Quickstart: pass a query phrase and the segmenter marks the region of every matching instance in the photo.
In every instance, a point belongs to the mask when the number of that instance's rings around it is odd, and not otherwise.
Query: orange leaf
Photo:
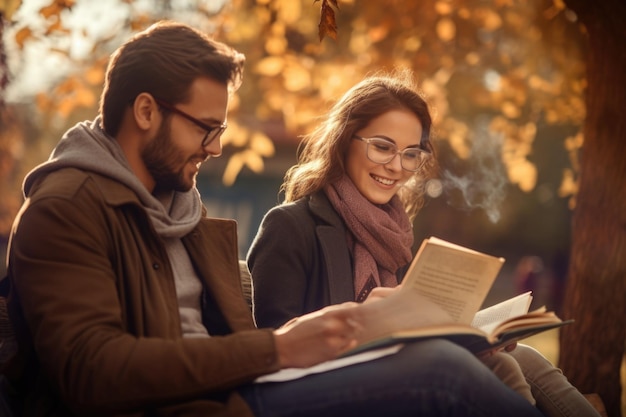
[[[15,36],[15,41],[19,48],[23,49],[25,42],[29,39],[33,37],[33,35],[32,30],[28,27],[24,27],[17,32]]]
[[[74,93],[74,98],[75,104],[85,107],[90,107],[94,105],[96,101],[96,97],[94,93],[90,90],[86,88],[77,89]]]
[[[59,16],[61,12],[65,9],[71,10],[71,9],[75,3],[75,0],[54,0],[47,6],[45,6],[40,9],[39,13],[47,19],[53,16]]]
[[[74,97],[66,96],[60,99],[57,103],[55,107],[57,113],[62,119],[67,119],[72,112],[73,112],[76,107],[76,101]]]
[[[14,12],[19,8],[21,4],[21,0],[5,0],[0,6],[0,16],[3,16],[6,20],[11,21]]]
[[[99,85],[103,82],[104,78],[105,71],[104,64],[100,61],[95,63],[85,71],[85,79],[88,84],[93,85]]]
[[[248,149],[242,152],[242,157],[244,164],[250,168],[253,172],[258,173],[262,172],[264,168],[264,162],[261,156],[252,150]]]
[[[53,23],[48,26],[45,32],[46,37],[47,36],[55,32],[57,32],[67,34],[71,33],[70,29],[69,29],[65,27],[64,26],[60,20],[57,20],[57,21]]]
[[[35,102],[38,109],[43,112],[47,111],[51,106],[52,105],[52,101],[49,96],[45,93],[37,93],[35,97]]]
[[[436,32],[439,38],[440,39],[445,42],[450,41],[454,39],[456,35],[456,26],[453,20],[449,18],[443,18],[439,20],[436,26]]]
[[[57,16],[60,14],[61,10],[55,2],[54,2],[50,4],[50,5],[42,7],[39,11],[39,12],[44,18],[48,19],[52,16]]]
[[[253,133],[250,139],[250,149],[260,156],[269,157],[273,156],[275,153],[275,149],[274,144],[271,139],[262,132],[258,131]]]
[[[318,25],[320,43],[326,35],[330,37],[334,40],[338,39],[337,38],[337,27],[335,17],[335,13],[333,9],[329,4],[329,1],[336,5],[336,0],[322,0],[321,12],[321,16],[319,26]]]
[[[231,186],[235,181],[238,175],[242,169],[244,165],[244,158],[241,152],[233,154],[228,161],[227,165],[224,171],[222,178],[222,183],[227,186]]]

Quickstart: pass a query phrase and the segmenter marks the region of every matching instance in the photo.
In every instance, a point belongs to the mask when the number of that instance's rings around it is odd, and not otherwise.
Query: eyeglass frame
[[[390,163],[396,156],[396,155],[400,154],[400,160],[401,168],[407,171],[412,172],[417,172],[423,167],[426,162],[433,154],[429,151],[420,147],[416,147],[406,148],[402,150],[398,150],[398,148],[393,142],[381,137],[375,137],[367,138],[360,136],[356,134],[353,134],[352,137],[366,143],[366,157],[372,162],[383,165]],[[370,142],[375,139],[380,140],[387,142],[396,149],[395,153],[385,162],[381,162],[375,161],[370,157],[369,152]],[[405,152],[411,150],[415,150],[419,152],[425,156],[420,162],[418,166],[414,170],[405,168],[403,162],[403,156]]]
[[[165,101],[155,97],[154,98],[158,105],[166,109],[167,110],[175,113],[196,125],[198,127],[206,131],[206,133],[201,142],[202,148],[207,146],[216,139],[220,137],[227,128],[227,124],[223,123],[217,126],[211,126],[199,120],[185,112],[179,109],[173,105]],[[211,138],[209,138],[212,132],[215,132]]]

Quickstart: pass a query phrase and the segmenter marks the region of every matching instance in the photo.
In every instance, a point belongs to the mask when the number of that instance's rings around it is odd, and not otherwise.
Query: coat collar
[[[134,192],[128,187],[116,180],[97,174],[90,174],[94,181],[98,186],[106,203],[112,206],[117,206],[132,203],[142,205],[136,193]]]
[[[336,228],[341,229],[345,232],[346,230],[343,221],[336,211],[323,191],[320,191],[312,195],[311,195],[308,202],[309,208],[313,215],[327,224]]]
[[[347,243],[347,230],[342,219],[335,210],[323,191],[312,194],[309,200],[309,208],[312,214],[322,222],[316,221],[316,232],[325,261],[327,283],[329,290],[331,305],[355,300],[353,278],[353,271],[351,255]]]

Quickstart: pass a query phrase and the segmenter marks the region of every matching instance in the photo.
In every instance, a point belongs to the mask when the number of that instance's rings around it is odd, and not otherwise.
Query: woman
[[[259,326],[279,327],[292,318],[328,305],[349,301],[364,301],[375,287],[396,287],[411,260],[413,240],[412,221],[423,202],[423,185],[436,171],[436,160],[430,139],[431,119],[426,103],[416,91],[409,72],[368,77],[348,91],[331,109],[325,122],[306,137],[297,164],[287,172],[283,186],[285,202],[269,211],[264,218],[247,258],[254,285],[254,315]],[[500,352],[483,359],[503,381],[533,402],[548,416],[598,415],[562,374],[533,349],[519,345],[511,354]],[[531,396],[517,361],[511,360],[518,355],[533,390]]]

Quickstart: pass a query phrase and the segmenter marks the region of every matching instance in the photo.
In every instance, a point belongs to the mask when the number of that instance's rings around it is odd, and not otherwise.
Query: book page
[[[498,334],[520,328],[524,328],[530,326],[534,326],[542,324],[562,321],[553,311],[547,311],[545,306],[543,306],[520,316],[513,317],[498,323],[493,323],[487,326],[481,327],[492,333]]]
[[[485,298],[504,262],[504,259],[488,255],[446,242],[436,238],[425,239],[416,255],[403,280],[403,287],[409,290],[416,291],[438,305],[450,315],[455,322],[466,324],[470,324]]]
[[[286,381],[300,378],[312,374],[325,372],[336,369],[355,364],[369,361],[397,353],[402,348],[403,344],[395,344],[395,345],[383,348],[368,351],[328,361],[306,368],[286,368],[270,374],[259,377],[254,381],[255,383],[278,382]]]
[[[527,292],[484,309],[477,312],[471,324],[474,327],[479,328],[488,333],[500,323],[510,318],[522,315],[527,313],[532,301],[532,291]]]
[[[415,291],[406,291],[397,286],[391,293],[382,298],[371,300],[367,300],[357,306],[357,320],[360,325],[360,329],[356,337],[359,344],[366,343],[376,339],[388,336],[392,333],[442,325],[454,324],[454,321],[447,312],[438,305]]]

